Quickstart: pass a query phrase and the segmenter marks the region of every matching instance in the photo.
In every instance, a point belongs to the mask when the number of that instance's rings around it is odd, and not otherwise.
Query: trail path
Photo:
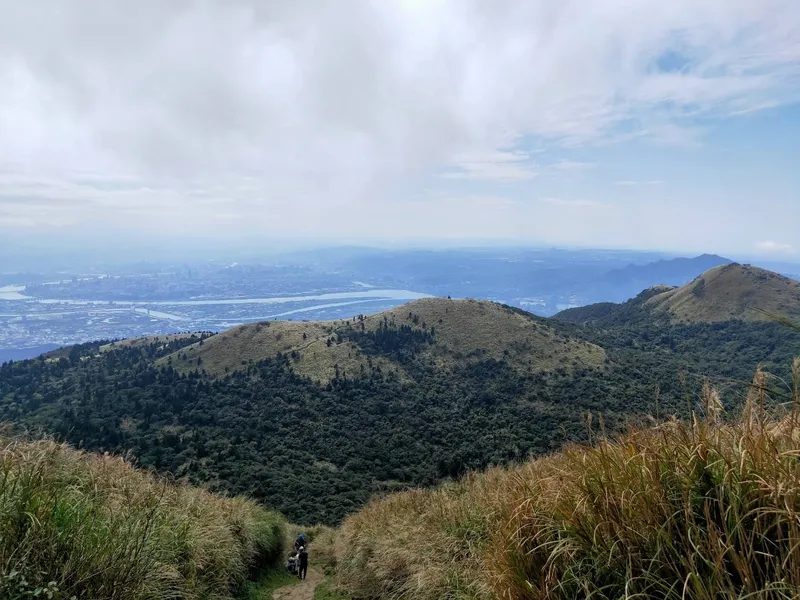
[[[305,580],[296,584],[285,586],[274,591],[272,596],[273,600],[313,600],[315,590],[318,585],[322,582],[323,578],[322,574],[314,570],[309,569]]]

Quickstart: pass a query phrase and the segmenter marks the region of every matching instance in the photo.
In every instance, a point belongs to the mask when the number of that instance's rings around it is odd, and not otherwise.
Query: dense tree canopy
[[[437,340],[434,327],[425,331],[388,325],[375,332],[352,331],[345,335],[368,355],[389,355],[401,362],[411,379],[377,371],[337,376],[331,383],[319,384],[294,374],[291,354],[247,364],[219,379],[201,371],[180,374],[168,364],[157,366],[156,361],[197,340],[190,338],[100,350],[100,343],[78,345],[58,356],[5,364],[0,369],[0,420],[43,431],[88,449],[132,454],[140,464],[228,492],[249,494],[300,522],[336,523],[375,494],[408,486],[425,485],[475,469],[549,452],[566,442],[587,437],[587,411],[602,417],[606,430],[618,429],[637,416],[685,412],[706,375],[723,380],[748,380],[759,363],[785,376],[793,354],[800,353],[800,334],[779,324],[734,322],[677,326],[637,318],[598,325],[552,324],[564,333],[599,344],[607,350],[608,364],[601,369],[562,367],[550,372],[522,375],[503,360],[482,360],[444,369],[425,362],[416,350]]]

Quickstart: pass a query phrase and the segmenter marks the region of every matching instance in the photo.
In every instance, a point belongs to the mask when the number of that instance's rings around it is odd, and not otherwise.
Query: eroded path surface
[[[315,589],[323,581],[323,576],[319,572],[309,569],[305,580],[293,585],[285,586],[274,591],[273,594],[273,600],[313,600]]]

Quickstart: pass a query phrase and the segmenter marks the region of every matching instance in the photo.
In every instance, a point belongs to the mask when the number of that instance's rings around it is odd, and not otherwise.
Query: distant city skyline
[[[597,2],[400,0],[349,3],[347,12],[335,0],[273,4],[254,0],[175,3],[123,0],[111,6],[85,0],[22,3],[0,0],[0,253],[34,247],[55,252],[80,251],[179,253],[193,246],[289,248],[340,244],[413,246],[519,245],[656,250],[689,256],[704,253],[800,263],[800,3],[789,0],[642,1],[602,0]]]

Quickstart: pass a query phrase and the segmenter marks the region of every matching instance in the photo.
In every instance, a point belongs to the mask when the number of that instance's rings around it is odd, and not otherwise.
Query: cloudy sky
[[[63,240],[103,234],[141,239],[164,235],[226,239],[250,236],[347,241],[522,241],[542,244],[749,252],[790,258],[800,252],[800,3],[796,0],[491,0],[172,0],[0,0],[0,236]]]

